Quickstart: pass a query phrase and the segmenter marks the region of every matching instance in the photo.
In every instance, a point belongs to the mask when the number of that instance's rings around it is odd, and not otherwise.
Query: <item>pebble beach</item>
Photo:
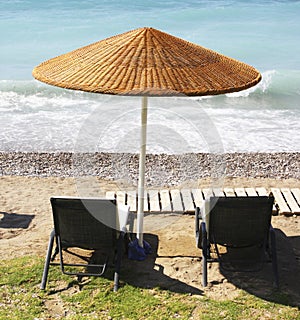
[[[160,154],[148,154],[146,158],[146,180],[148,185],[171,185],[186,179],[193,180],[208,178],[214,175],[217,169],[222,176],[234,178],[238,177],[249,178],[290,179],[300,179],[300,153],[227,153],[220,155],[207,154],[203,153],[195,154],[172,155]],[[127,173],[129,178],[133,181],[137,181],[139,156],[136,154],[123,154],[101,153],[77,154],[61,152],[57,153],[29,153],[12,152],[8,153],[0,153],[0,176],[7,176],[71,177],[82,176],[96,176],[101,179],[110,180],[115,180],[120,178],[120,171]]]

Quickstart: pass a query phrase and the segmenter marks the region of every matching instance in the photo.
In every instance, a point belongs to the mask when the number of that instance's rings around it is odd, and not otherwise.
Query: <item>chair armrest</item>
[[[205,222],[201,222],[200,231],[199,248],[203,248],[204,247],[203,242],[204,241],[206,241],[206,243],[208,239],[207,238],[207,231],[206,224]]]
[[[195,230],[196,246],[199,248],[201,248],[200,243],[201,245],[201,230],[200,226],[201,212],[199,207],[196,207],[195,212]]]
[[[128,223],[128,219],[130,211],[130,207],[127,205],[122,205],[118,204],[117,211],[118,209],[119,227],[120,231],[127,232],[127,227],[126,227]]]
[[[200,224],[199,225],[200,215],[200,209],[201,208],[197,207],[195,209],[195,228],[196,234],[199,230]]]
[[[200,222],[199,223],[200,216],[200,209],[201,208],[197,207],[195,209],[195,230],[196,246],[198,243],[199,234]]]
[[[198,238],[197,236],[197,242],[196,244],[199,249],[203,249],[204,247],[203,242],[207,243],[208,239],[207,241],[207,235],[206,226],[205,222],[201,222]]]

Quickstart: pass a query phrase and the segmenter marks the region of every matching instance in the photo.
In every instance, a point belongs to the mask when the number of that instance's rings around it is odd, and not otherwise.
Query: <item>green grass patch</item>
[[[243,291],[241,291],[238,297],[233,300],[222,301],[218,301],[206,298],[202,301],[201,305],[205,307],[199,309],[198,316],[199,319],[236,319],[240,320],[247,319],[268,319],[272,320],[291,319],[300,319],[300,316],[298,308],[267,301],[251,295]]]
[[[43,266],[43,259],[35,257],[23,257],[0,262],[0,319],[106,319],[222,319],[300,319],[299,308],[289,306],[289,298],[282,293],[278,293],[267,301],[241,291],[238,297],[233,300],[218,301],[202,296],[197,296],[176,293],[158,288],[147,289],[135,287],[126,283],[121,286],[118,292],[114,293],[112,280],[104,278],[92,278],[81,286],[74,277],[62,275],[58,267],[50,267],[49,280],[46,292],[39,289]]]

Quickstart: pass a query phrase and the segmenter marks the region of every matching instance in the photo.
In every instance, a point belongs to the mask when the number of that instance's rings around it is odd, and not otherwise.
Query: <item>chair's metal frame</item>
[[[86,245],[83,246],[79,243],[63,243],[59,229],[56,209],[56,198],[65,199],[77,201],[86,199],[73,198],[53,197],[50,200],[52,205],[52,209],[54,217],[54,228],[51,233],[49,241],[40,288],[44,290],[46,286],[50,265],[60,265],[62,273],[69,275],[76,275],[80,279],[85,276],[102,276],[105,272],[108,266],[109,258],[106,254],[103,264],[91,263],[85,257],[68,250],[68,248],[74,247],[86,249]],[[114,291],[117,291],[119,286],[119,277],[126,233],[125,230],[118,231],[111,228],[116,237],[115,246],[112,243],[112,248],[115,247],[114,262],[115,271],[114,274]],[[86,263],[66,263],[64,260],[64,251],[74,255],[88,262]],[[88,272],[66,271],[66,266],[91,268],[100,270],[97,272]],[[116,200],[99,199],[99,201],[110,201],[114,205],[116,205]],[[54,258],[59,254],[59,262],[54,262]],[[102,246],[99,243],[99,247],[95,248],[91,247],[87,249],[96,250]],[[87,208],[83,213],[88,215],[90,214]],[[56,246],[53,255],[54,241],[56,242]],[[107,226],[103,226],[105,229],[110,228]]]
[[[261,214],[267,214],[266,219],[269,220],[268,232],[264,235],[262,235],[262,239],[260,243],[254,241],[248,245],[239,245],[237,242],[236,246],[232,246],[231,244],[227,245],[223,243],[218,243],[215,239],[214,234],[218,232],[218,230],[214,230],[214,225],[211,225],[211,218],[210,220],[208,229],[203,214],[197,206],[195,211],[195,226],[196,244],[198,248],[202,250],[202,283],[205,288],[207,285],[207,263],[216,261],[220,263],[221,268],[225,269],[222,263],[222,254],[219,253],[217,245],[220,245],[240,249],[253,246],[253,243],[259,247],[267,253],[272,262],[272,267],[274,275],[274,285],[277,289],[279,286],[279,281],[277,261],[276,240],[275,232],[271,224],[272,207],[274,202],[274,198],[271,194],[269,197],[259,197],[265,199],[269,208],[269,212],[261,212]],[[230,197],[226,198],[220,198],[225,202],[237,201],[238,198]],[[211,252],[213,246],[218,258],[212,259]],[[255,197],[238,197],[241,198],[245,198],[245,201],[249,201],[249,206],[251,206],[251,198],[257,198]],[[218,201],[216,197],[213,197],[209,200],[215,203]],[[238,271],[257,271],[259,268],[251,270],[235,270]],[[242,219],[239,223],[243,223]],[[217,213],[221,215],[221,212]]]

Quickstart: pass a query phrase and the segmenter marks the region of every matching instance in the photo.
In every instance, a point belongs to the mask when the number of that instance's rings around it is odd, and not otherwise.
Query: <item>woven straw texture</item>
[[[33,75],[36,79],[49,84],[65,88],[106,94],[164,96],[180,94],[192,96],[213,95],[243,90],[253,86],[261,80],[261,74],[251,66],[189,42],[152,28],[140,28],[122,34],[111,37],[49,60],[34,68]]]

